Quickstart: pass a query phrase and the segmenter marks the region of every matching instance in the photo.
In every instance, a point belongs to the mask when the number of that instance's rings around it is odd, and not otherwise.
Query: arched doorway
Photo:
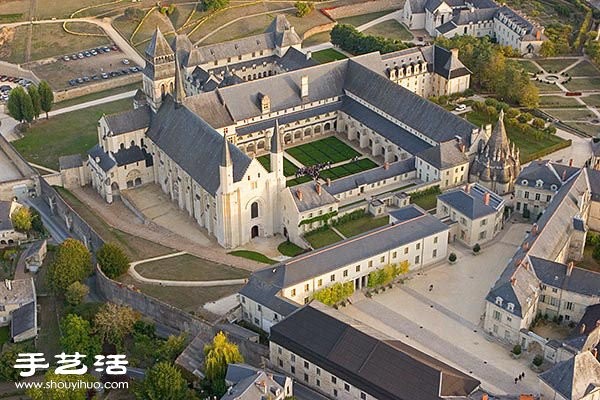
[[[115,180],[115,182],[112,182],[111,187],[113,197],[118,196],[119,196],[120,192],[119,191],[120,189],[118,184]]]
[[[251,228],[251,238],[254,238],[259,236],[259,227],[256,225]]]
[[[251,219],[258,218],[259,214],[259,206],[258,202],[255,202],[251,204]]]

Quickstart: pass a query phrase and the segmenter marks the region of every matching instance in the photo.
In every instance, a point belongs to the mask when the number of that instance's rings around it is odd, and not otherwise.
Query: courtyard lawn
[[[544,109],[545,112],[562,121],[587,120],[591,117],[595,116],[591,111],[586,108],[578,109],[571,108],[567,109]]]
[[[570,122],[565,124],[584,133],[588,135],[588,136],[595,137],[599,135],[600,133],[600,125],[595,125],[582,122]]]
[[[144,277],[152,279],[161,279],[181,281],[185,280],[194,281],[200,281],[223,280],[245,278],[249,276],[248,272],[244,270],[202,259],[189,254],[185,254],[178,256],[152,261],[137,265],[135,268],[138,273]]]
[[[351,220],[341,224],[335,226],[336,229],[341,232],[344,236],[349,237],[355,236],[360,234],[371,230],[377,228],[387,225],[389,222],[388,216],[380,217],[374,217],[370,215],[366,215],[358,219]]]
[[[87,151],[97,143],[97,127],[98,121],[103,114],[110,114],[132,109],[131,99],[123,99],[117,101],[54,116],[47,120],[42,116],[31,127],[25,134],[23,138],[12,142],[15,147],[27,160],[49,168],[58,169],[58,158],[63,155],[76,154],[85,155]]]
[[[347,24],[356,27],[360,26],[381,17],[390,13],[395,10],[384,10],[386,11],[375,12],[366,14],[362,14],[349,17],[341,18],[336,21],[340,24]]]
[[[287,149],[285,151],[305,166],[309,166],[330,161],[333,163],[337,163],[348,160],[361,154],[334,136],[331,136],[326,138]]]
[[[543,59],[535,61],[547,72],[559,72],[571,65],[577,61],[577,59]]]
[[[516,64],[517,66],[521,68],[527,72],[534,74],[539,72],[539,68],[533,63],[529,61],[525,60],[514,60],[508,59],[507,62]]]
[[[346,59],[348,57],[338,51],[334,49],[330,48],[331,49],[326,49],[318,51],[312,53],[312,58],[319,63],[322,64],[338,60]]]
[[[567,73],[571,76],[577,77],[578,76],[600,76],[600,70],[594,65],[585,59],[574,67],[568,70]]]
[[[311,246],[315,249],[324,247],[342,240],[342,238],[330,228],[326,228],[328,229],[310,232],[304,235],[304,239],[309,242]]]
[[[379,36],[391,39],[398,39],[403,41],[412,40],[413,36],[404,25],[395,20],[387,20],[371,27],[367,29],[364,33],[368,35]]]
[[[594,107],[600,107],[600,94],[593,94],[585,97],[581,97],[581,98],[585,103],[586,105]]]
[[[330,31],[326,31],[328,32],[323,32],[312,35],[303,41],[302,44],[303,47],[308,47],[312,46],[329,42],[331,39],[330,35]]]
[[[534,85],[537,87],[540,93],[558,92],[562,92],[562,91],[556,84],[552,83],[548,83],[542,82],[535,80],[533,80]]]
[[[289,187],[295,186],[297,185],[311,181],[313,179],[309,176],[303,176],[301,177],[288,180],[287,179],[286,186]]]
[[[596,90],[600,89],[600,77],[585,77],[581,78],[574,78],[569,82],[563,85],[569,90],[572,91],[577,91]]]
[[[582,268],[596,272],[600,272],[600,262],[593,258],[593,254],[594,246],[586,243],[584,250],[584,256],[583,260],[575,264],[577,267]]]
[[[435,208],[437,204],[437,197],[440,193],[430,193],[413,199],[411,196],[410,202],[417,205],[425,210],[430,210]]]
[[[136,90],[140,88],[140,82],[136,82],[130,84],[113,88],[98,92],[95,92],[85,95],[55,103],[53,107],[54,110],[63,108],[106,97],[131,91]]]
[[[292,163],[287,159],[284,156],[284,164],[283,168],[284,176],[288,177],[294,175],[298,168]],[[266,170],[271,171],[270,162],[270,156],[268,155],[264,155],[257,158],[257,159]]]
[[[275,264],[279,261],[273,260],[262,254],[257,252],[246,250],[237,250],[228,253],[228,254],[256,261],[260,263],[269,264]]]
[[[549,107],[549,108],[568,107],[581,107],[582,105],[575,98],[558,95],[551,95],[547,96],[540,96],[539,100],[539,104],[540,108]]]
[[[291,242],[287,240],[283,242],[278,246],[278,250],[282,255],[290,257],[294,257],[303,253],[307,251],[307,250],[302,248]]]
[[[327,170],[322,171],[319,175],[321,178],[325,179],[329,178],[333,180],[337,179],[371,169],[376,168],[378,165],[370,159],[364,158],[357,161],[353,161]]]

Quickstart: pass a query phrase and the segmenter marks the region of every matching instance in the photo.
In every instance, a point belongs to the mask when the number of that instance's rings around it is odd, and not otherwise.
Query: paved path
[[[138,273],[135,269],[137,265],[187,254],[187,252],[182,251],[174,253],[142,260],[136,261],[131,263],[128,272],[135,280],[150,284],[164,286],[187,287],[208,287],[217,286],[238,285],[242,285],[246,283],[246,279],[213,280],[207,281],[183,281],[175,280],[153,279],[144,277]]]
[[[99,105],[119,100],[124,99],[130,98],[134,96],[137,90],[132,90],[134,91],[130,91],[109,96],[104,97],[99,99],[93,100],[54,110],[49,112],[49,117],[58,115],[74,111]]]

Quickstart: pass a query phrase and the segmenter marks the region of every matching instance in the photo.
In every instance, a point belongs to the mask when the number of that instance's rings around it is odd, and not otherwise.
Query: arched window
[[[251,206],[251,219],[258,218],[259,214],[259,207],[258,202],[254,202]]]
[[[165,92],[166,88],[165,90],[165,85],[163,84],[161,84],[161,98],[164,99],[166,93]]]

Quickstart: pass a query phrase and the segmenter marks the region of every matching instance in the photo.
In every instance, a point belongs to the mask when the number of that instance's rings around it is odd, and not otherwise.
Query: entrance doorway
[[[251,228],[251,238],[254,238],[259,236],[259,229],[257,225],[256,225]]]

